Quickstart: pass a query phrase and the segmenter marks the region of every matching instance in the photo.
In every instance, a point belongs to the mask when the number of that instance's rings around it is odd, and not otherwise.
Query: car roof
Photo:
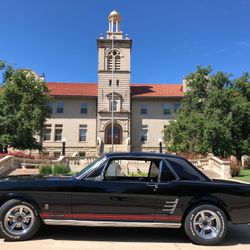
[[[116,157],[136,157],[141,158],[145,157],[150,158],[150,157],[155,158],[160,158],[158,159],[167,158],[175,158],[182,159],[184,158],[174,155],[170,154],[166,154],[151,152],[113,152],[111,153],[105,153],[105,156],[109,158]]]

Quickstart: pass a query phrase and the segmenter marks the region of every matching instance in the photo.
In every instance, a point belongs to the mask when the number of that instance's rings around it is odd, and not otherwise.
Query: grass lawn
[[[236,177],[233,178],[239,180],[243,181],[250,182],[250,169],[243,169],[242,171],[241,169],[240,176]]]

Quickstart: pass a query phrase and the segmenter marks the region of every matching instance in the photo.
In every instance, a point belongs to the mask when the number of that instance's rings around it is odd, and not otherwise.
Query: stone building
[[[124,36],[121,30],[121,17],[118,12],[112,11],[108,17],[109,27],[105,37],[102,35],[97,39],[98,57],[98,83],[69,83],[49,82],[48,87],[52,96],[54,101],[50,104],[51,118],[47,120],[44,130],[43,139],[44,154],[52,153],[56,156],[60,154],[62,146],[62,141],[66,140],[66,154],[73,154],[89,152],[97,153],[108,152],[112,150],[112,137],[113,139],[113,151],[159,151],[159,141],[163,136],[163,130],[170,120],[174,120],[174,115],[180,106],[180,101],[183,97],[184,84],[135,84],[130,82],[131,70],[131,55],[132,41],[128,36]]]

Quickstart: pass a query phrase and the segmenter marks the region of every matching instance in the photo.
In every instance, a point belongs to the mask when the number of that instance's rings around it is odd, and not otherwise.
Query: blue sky
[[[96,40],[101,33],[105,33],[108,27],[107,17],[110,11],[114,9],[118,10],[122,16],[122,31],[133,39],[132,58],[132,68],[131,81],[135,83],[180,83],[183,76],[195,70],[196,65],[208,66],[210,63],[215,71],[219,70],[230,73],[237,77],[245,71],[250,72],[250,0],[43,0],[39,1],[29,0],[0,0],[1,19],[0,34],[0,59],[4,60],[18,68],[31,68],[40,74],[44,72],[47,81],[72,82],[97,82],[97,55]]]

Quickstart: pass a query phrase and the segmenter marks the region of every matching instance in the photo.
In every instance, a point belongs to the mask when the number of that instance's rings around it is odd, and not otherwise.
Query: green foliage
[[[240,175],[235,178],[236,179],[242,181],[250,182],[250,169],[243,169],[240,171]]]
[[[52,174],[52,166],[43,165],[39,167],[39,171],[40,175],[48,175]]]
[[[22,150],[29,149],[40,149],[40,145],[34,137],[34,135],[40,135],[42,131],[44,122],[49,115],[48,108],[48,103],[50,100],[47,87],[44,81],[29,70],[15,69],[10,66],[5,66],[4,62],[0,62],[0,67],[3,71],[3,90],[0,94],[0,150],[9,146]]]
[[[71,170],[69,166],[65,165],[55,165],[52,169],[52,173],[55,175],[60,175],[69,174]]]
[[[218,72],[212,76],[210,67],[204,68],[198,67],[196,72],[190,74],[187,78],[189,88],[182,102],[181,107],[176,117],[176,121],[171,122],[164,132],[164,137],[167,148],[167,150],[175,152],[186,152],[202,154],[213,153],[218,156],[226,156],[231,154],[235,155],[239,158],[242,154],[250,154],[250,77],[248,73],[244,73],[242,77],[232,80],[230,78],[231,76],[222,72]]]

